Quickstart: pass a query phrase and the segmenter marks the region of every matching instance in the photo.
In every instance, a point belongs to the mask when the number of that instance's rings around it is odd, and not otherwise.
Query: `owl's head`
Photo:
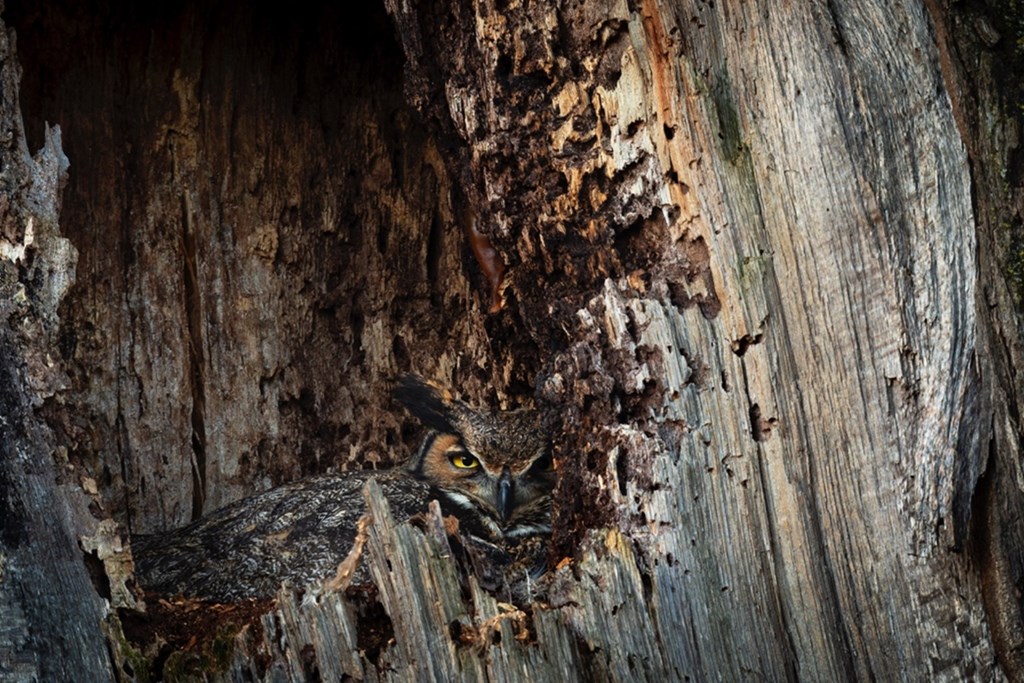
[[[528,409],[493,414],[476,410],[442,390],[416,377],[406,376],[400,382],[394,395],[411,413],[431,429],[413,460],[410,469],[415,476],[431,484],[448,514],[453,514],[463,523],[483,531],[494,540],[511,539],[550,533],[550,496],[556,477],[546,435],[536,414]]]

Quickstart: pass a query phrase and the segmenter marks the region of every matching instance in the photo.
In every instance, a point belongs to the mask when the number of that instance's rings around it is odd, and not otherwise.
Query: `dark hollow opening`
[[[105,511],[137,534],[173,527],[255,490],[315,472],[395,462],[408,452],[387,447],[386,434],[402,433],[403,418],[387,397],[387,381],[402,371],[436,368],[440,349],[452,348],[467,307],[458,231],[450,217],[448,177],[433,137],[403,97],[403,56],[389,19],[380,3],[167,2],[15,0],[7,3],[4,20],[15,29],[22,72],[21,104],[30,148],[42,145],[44,124],[60,125],[71,166],[61,214],[61,229],[79,251],[76,282],[62,304],[62,351],[70,385],[46,410],[73,463],[99,482]]]

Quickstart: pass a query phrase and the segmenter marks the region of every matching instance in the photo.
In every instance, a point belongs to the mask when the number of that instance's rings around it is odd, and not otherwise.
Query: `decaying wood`
[[[1021,393],[1017,370],[1024,360],[1020,306],[1024,292],[1024,262],[1020,246],[1024,237],[1024,178],[1013,160],[1020,152],[1020,82],[1011,76],[1024,64],[1024,53],[1017,42],[1008,39],[1020,14],[1008,8],[990,15],[956,13],[946,1],[927,3],[935,22],[937,41],[958,126],[972,164],[973,197],[977,232],[978,283],[976,291],[978,320],[977,377],[968,393],[965,418],[974,424],[958,447],[956,521],[979,569],[992,637],[1003,670],[1012,681],[1024,678],[1024,624],[1018,587],[1024,578],[1021,550],[1024,546],[1024,519],[1020,514],[1024,499],[1020,484]]]
[[[592,680],[668,680],[673,678],[647,628],[636,628],[646,623],[645,595],[640,574],[624,536],[612,531],[574,566],[558,570],[554,583],[564,583],[563,604],[536,608],[528,628],[526,613],[497,601],[470,579],[468,596],[462,590],[447,546],[437,541],[444,533],[426,535],[408,524],[396,524],[378,487],[371,482],[366,495],[371,517],[367,561],[396,634],[395,642],[373,663],[357,654],[357,619],[351,606],[335,591],[300,598],[286,589],[278,595],[278,607],[262,619],[262,634],[257,644],[250,630],[239,635],[240,652],[273,653],[273,670],[255,670],[249,657],[239,658],[221,675],[224,680],[236,680],[247,671],[262,679],[301,680],[311,671],[318,671],[322,680],[338,680],[347,675],[359,680],[418,681],[492,680],[497,681],[563,681],[579,679],[585,671]],[[432,520],[439,527],[444,523],[435,509]]]
[[[68,3],[16,5],[5,17],[21,31],[27,137],[42,140],[43,120],[60,122],[73,164],[59,229],[81,252],[75,285],[57,316],[62,285],[75,271],[52,216],[39,227],[33,269],[50,263],[57,287],[16,290],[30,279],[11,255],[28,246],[26,213],[0,224],[5,324],[24,319],[40,332],[10,332],[0,364],[14,379],[2,405],[27,427],[0,460],[4,477],[27,447],[38,464],[58,446],[68,449],[67,471],[96,490],[94,512],[139,532],[174,526],[252,490],[328,468],[394,462],[413,438],[384,398],[388,378],[409,368],[444,381],[472,402],[508,404],[532,399],[551,415],[559,475],[552,569],[535,603],[505,607],[471,581],[463,591],[442,530],[395,523],[371,486],[365,554],[378,591],[378,641],[365,644],[371,617],[332,589],[298,598],[284,591],[270,612],[232,636],[233,655],[204,670],[209,678],[410,680],[997,680],[1022,676],[1020,439],[1022,172],[1015,163],[1020,118],[997,65],[1020,62],[1003,17],[943,0],[837,0],[815,3],[590,0],[573,4],[463,0],[432,4],[384,1],[384,7],[257,10],[240,2],[143,12],[115,2],[84,18]],[[50,621],[0,580],[0,610],[16,627],[0,633],[0,650],[26,653],[17,672],[41,670],[45,646],[8,636]],[[83,593],[69,525],[32,528],[34,544],[53,537],[68,569],[55,584],[88,603],[65,615],[80,633],[100,619],[95,596]],[[72,495],[39,469],[40,488],[23,494],[28,518]],[[32,174],[17,134],[2,153],[16,185]],[[118,643],[114,664],[124,676],[132,644]],[[17,76],[5,60],[4,93],[16,93]],[[42,406],[54,435],[28,407]]]
[[[679,675],[778,678],[961,677],[965,671],[990,671],[993,659],[978,577],[968,557],[951,553],[957,444],[974,423],[961,424],[977,327],[975,242],[967,158],[946,96],[930,18],[919,3],[810,5],[610,3],[574,13],[530,2],[499,7],[484,3],[461,5],[439,30],[408,5],[392,3],[413,69],[441,72],[456,127],[478,154],[472,159],[492,216],[495,245],[520,257],[509,286],[538,338],[552,340],[547,323],[565,330],[567,349],[552,349],[540,396],[564,407],[563,531],[574,536],[596,516],[591,500],[634,541],[652,586],[650,633],[690,645],[661,651]],[[557,288],[567,275],[577,286],[567,305]],[[552,201],[530,200],[538,191],[561,187]],[[551,284],[544,296],[530,296],[536,280]],[[478,27],[459,43],[459,26]]]
[[[102,485],[102,507],[137,534],[180,525],[250,492],[331,468],[392,464],[403,455],[394,445],[412,441],[382,386],[409,368],[436,377],[454,377],[476,400],[492,382],[482,326],[491,295],[471,285],[464,259],[465,239],[451,203],[451,184],[437,140],[427,136],[401,93],[401,58],[381,7],[316,8],[295,16],[287,7],[260,13],[240,2],[212,11],[197,3],[166,12],[111,5],[90,16],[79,16],[73,3],[14,7],[21,28],[26,110],[64,122],[69,155],[79,172],[70,174],[62,229],[80,251],[76,284],[64,308],[63,354],[72,380],[56,420],[75,464]]]
[[[79,503],[84,496],[73,487],[59,487],[55,458],[60,453],[53,433],[35,411],[43,400],[61,389],[65,377],[53,358],[58,320],[57,305],[74,277],[76,251],[57,229],[62,185],[66,178],[68,161],[62,149],[60,128],[46,128],[43,148],[31,157],[26,146],[18,103],[19,72],[12,37],[7,27],[0,27],[0,141],[0,408],[0,680],[104,680],[112,675],[101,630],[102,602],[92,589],[75,536],[81,531],[69,502]]]

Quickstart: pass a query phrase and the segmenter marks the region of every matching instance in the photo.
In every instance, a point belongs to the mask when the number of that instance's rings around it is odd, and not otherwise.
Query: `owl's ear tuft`
[[[451,410],[452,399],[446,392],[415,375],[404,375],[399,380],[393,394],[396,400],[405,406],[408,411],[427,426],[437,431],[447,433],[457,433],[452,421]]]

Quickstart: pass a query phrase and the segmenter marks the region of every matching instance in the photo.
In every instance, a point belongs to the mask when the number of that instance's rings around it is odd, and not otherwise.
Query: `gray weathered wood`
[[[104,681],[112,675],[100,626],[103,605],[90,584],[75,535],[79,530],[65,491],[58,487],[54,456],[57,452],[56,438],[35,410],[65,382],[62,371],[52,362],[58,319],[57,305],[74,277],[75,249],[59,234],[60,190],[66,178],[68,161],[61,147],[60,128],[46,128],[44,146],[32,157],[27,149],[18,102],[19,71],[10,30],[0,26],[0,128],[5,132],[0,143],[0,444],[0,681],[65,680]]]
[[[420,43],[428,19],[406,4],[392,3],[413,69],[440,65],[455,128],[478,153],[473,162],[499,243],[524,262],[510,286],[535,316],[559,314],[544,297],[530,298],[528,284],[540,259],[562,265],[567,251],[544,247],[559,231],[595,245],[585,266],[601,287],[559,320],[572,345],[551,357],[541,395],[569,407],[589,397],[589,417],[605,406],[622,421],[579,432],[589,422],[567,410],[566,478],[578,480],[577,514],[595,514],[578,502],[605,498],[612,516],[637,546],[654,592],[652,633],[691,645],[662,649],[678,675],[826,679],[850,677],[958,679],[969,673],[995,676],[979,577],[968,556],[952,554],[956,458],[962,432],[977,425],[961,424],[978,324],[975,294],[978,269],[967,157],[944,85],[931,19],[921,3],[607,3],[570,23],[559,9],[539,3],[516,3],[503,9],[484,1],[466,6],[438,33],[453,41],[457,25],[477,27],[448,58],[441,43]],[[530,225],[514,199],[560,177],[569,189]],[[483,68],[511,55],[512,78],[543,74],[551,83],[522,93]],[[546,161],[523,183],[509,149],[527,150]],[[611,46],[618,51],[611,75],[598,68]],[[567,38],[575,48],[570,66],[560,60]],[[584,469],[586,451],[601,450],[595,467]]]
[[[584,670],[599,680],[665,680],[672,678],[653,639],[645,593],[633,554],[621,533],[611,531],[584,556],[575,570],[566,568],[553,577],[561,604],[532,605],[534,628],[528,629],[526,613],[510,605],[499,603],[471,579],[469,600],[462,593],[438,512],[434,509],[428,523],[437,526],[437,532],[426,535],[408,524],[396,523],[376,483],[369,483],[366,494],[372,520],[366,559],[393,625],[397,640],[376,665],[356,656],[355,615],[340,594],[328,591],[299,597],[286,588],[279,593],[277,607],[262,619],[262,637],[258,645],[247,633],[238,640],[246,652],[274,652],[274,671],[266,676],[270,680],[306,680],[301,655],[316,662],[323,680],[339,680],[343,674],[360,680],[417,681],[493,680],[511,682],[525,680],[560,682],[582,679]],[[225,680],[236,680],[252,667],[248,658],[240,658],[223,676]],[[663,647],[683,645],[668,634]]]

